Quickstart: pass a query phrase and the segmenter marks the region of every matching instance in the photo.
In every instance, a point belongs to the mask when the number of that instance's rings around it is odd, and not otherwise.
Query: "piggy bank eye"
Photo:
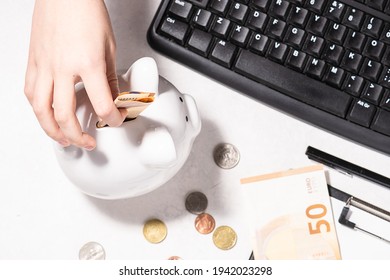
[[[189,120],[187,115],[185,118],[186,118],[186,122],[190,121]]]
[[[181,98],[183,97],[179,97],[180,101],[183,102],[185,101]]]

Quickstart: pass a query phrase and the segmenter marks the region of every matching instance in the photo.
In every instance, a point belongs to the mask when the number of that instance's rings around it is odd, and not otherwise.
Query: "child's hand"
[[[64,146],[73,145],[90,150],[94,149],[96,145],[95,139],[82,131],[78,120],[75,114],[76,98],[74,85],[83,80],[88,95],[96,114],[106,123],[111,126],[119,126],[123,121],[126,115],[126,110],[118,110],[113,102],[113,97],[118,91],[118,84],[115,67],[115,41],[108,14],[103,0],[36,0],[33,17],[29,56],[25,84],[25,93],[41,126],[49,136]]]

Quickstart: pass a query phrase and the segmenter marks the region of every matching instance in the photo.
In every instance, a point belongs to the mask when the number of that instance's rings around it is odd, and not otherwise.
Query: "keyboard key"
[[[289,27],[286,33],[284,41],[286,43],[289,45],[299,48],[301,48],[302,45],[304,41],[305,31],[299,28],[293,26],[289,26]]]
[[[160,31],[163,33],[167,36],[175,40],[181,44],[184,44],[185,37],[189,29],[189,25],[179,20],[169,17],[165,17],[161,26]]]
[[[342,69],[328,64],[327,66],[327,70],[324,77],[324,81],[328,84],[332,86],[337,88],[341,88],[341,84],[342,85],[345,73],[346,72]]]
[[[220,64],[221,65],[229,68],[231,66],[237,47],[231,43],[220,39],[217,39],[214,47],[210,55],[210,59]]]
[[[379,109],[379,111],[371,126],[372,129],[384,134],[390,136],[390,112],[388,111],[383,110]]]
[[[307,58],[307,54],[301,51],[294,49],[291,48],[291,49],[286,60],[286,65],[291,68],[300,72],[302,72],[305,66],[306,58]]]
[[[230,0],[211,0],[211,2],[209,6],[211,11],[212,11],[218,14],[223,16],[226,13],[228,6]]]
[[[373,117],[375,113],[375,106],[369,103],[362,100],[355,100],[352,105],[352,109],[347,117],[347,119],[353,122],[366,127],[369,127],[371,123]]]
[[[247,22],[247,26],[257,31],[264,32],[265,30],[268,19],[268,17],[265,13],[258,11],[255,10],[250,12]]]
[[[230,25],[230,21],[228,19],[221,17],[215,17],[215,18],[211,27],[211,32],[216,35],[220,37],[225,38],[227,37]]]
[[[278,40],[282,40],[283,37],[286,29],[287,24],[283,21],[275,18],[271,18],[269,22],[265,33],[270,37],[271,37]]]
[[[307,24],[306,29],[307,31],[316,35],[323,36],[325,33],[327,27],[328,21],[326,18],[316,14],[312,13]]]
[[[346,48],[350,49],[359,53],[361,53],[363,49],[365,41],[366,41],[366,36],[363,34],[362,33],[351,30],[350,30],[345,40],[344,45]]]
[[[381,61],[384,65],[389,66],[390,66],[390,46],[387,46]]]
[[[206,57],[208,54],[209,49],[211,45],[212,37],[212,35],[203,31],[196,29],[195,29],[188,41],[188,47],[193,51]]]
[[[376,60],[380,61],[383,53],[385,49],[385,44],[382,42],[372,38],[369,38],[367,42],[366,43],[363,53],[363,55],[373,59]]]
[[[363,21],[364,13],[361,11],[357,9],[350,7],[348,7],[346,12],[342,21],[343,24],[349,27],[354,29],[359,30],[361,26]]]
[[[264,12],[267,12],[268,10],[269,5],[271,1],[272,0],[252,0],[251,3],[254,7]]]
[[[305,43],[302,50],[308,53],[317,57],[319,57],[325,45],[325,40],[322,38],[318,36],[313,35],[309,36],[311,35],[307,36]]]
[[[345,116],[351,100],[350,96],[338,90],[328,86],[319,81],[315,81],[297,72],[292,71],[284,66],[275,63],[265,58],[252,53],[246,50],[240,51],[240,53],[235,64],[234,69],[238,72],[256,81],[261,82],[292,97],[333,114],[343,117]],[[273,71],[269,71],[269,69],[273,69]],[[278,76],[274,74],[278,72]]]
[[[324,6],[325,6],[326,1],[324,0],[306,0],[304,7],[314,12],[321,14]]]
[[[390,88],[390,69],[389,67],[385,67],[383,70],[378,83],[383,86],[387,88]]]
[[[362,27],[361,31],[366,34],[374,37],[377,38],[379,37],[381,29],[382,29],[383,21],[375,17],[367,15],[364,23]]]
[[[287,45],[277,41],[271,41],[268,51],[267,56],[268,58],[281,64],[283,64],[286,56],[287,56],[288,47]]]
[[[383,87],[377,84],[372,83],[368,83],[362,94],[362,99],[364,99],[367,101],[376,105],[378,105],[382,97],[382,94],[384,90]]]
[[[321,60],[316,58],[310,57],[308,61],[308,63],[304,72],[305,73],[309,76],[318,80],[321,80],[323,75],[325,71],[326,64],[325,61]]]
[[[326,35],[325,33],[325,38],[337,44],[342,44],[345,36],[347,34],[347,30],[346,26],[339,24],[340,23],[331,22],[328,29]]]
[[[362,77],[354,75],[348,75],[344,86],[344,90],[348,93],[357,97],[360,96],[362,90],[364,86],[364,80]]]
[[[235,25],[234,27],[230,38],[232,42],[240,46],[245,46],[249,37],[249,29],[246,27],[239,25]]]
[[[340,22],[346,9],[345,8],[345,4],[341,2],[332,0],[334,1],[329,1],[329,3],[326,9],[323,14],[326,17],[336,22]]]
[[[322,57],[325,61],[334,65],[338,65],[340,61],[343,56],[344,52],[344,48],[338,45],[332,43],[328,43],[324,49]]]
[[[254,33],[251,39],[249,44],[249,48],[253,51],[262,55],[264,55],[268,47],[269,41],[270,41],[268,37],[265,35],[257,33]]]
[[[174,2],[173,0],[169,9],[169,12],[173,14],[183,20],[187,21],[189,20],[192,7],[192,4],[185,1],[179,0],[175,0]]]
[[[360,75],[374,82],[376,82],[377,81],[379,76],[382,69],[382,65],[381,64],[370,59],[367,59],[367,57],[364,61],[360,71]]]
[[[386,3],[386,0],[366,0],[366,4],[370,7],[371,7],[380,11],[382,11]]]
[[[293,5],[290,11],[288,19],[288,23],[295,25],[293,26],[304,27],[309,17],[309,12],[308,10],[298,6]]]
[[[211,12],[201,9],[197,9],[194,14],[193,16],[192,23],[198,27],[204,30],[208,29],[212,15]]]
[[[363,60],[363,58],[360,54],[352,52],[353,51],[347,51],[344,56],[343,61],[342,59],[341,66],[342,68],[354,73],[358,73],[359,71],[360,66]]]
[[[386,90],[383,98],[381,103],[381,107],[387,110],[390,110],[390,91],[388,90]]]
[[[384,28],[382,32],[382,34],[380,38],[381,38],[381,41],[386,42],[384,43],[390,44],[390,24],[388,23],[387,23]]]
[[[247,14],[248,10],[248,6],[240,3],[235,2],[237,3],[233,3],[229,12],[228,17],[228,18],[241,24],[243,24]]]
[[[288,19],[287,18],[290,7],[290,3],[286,0],[271,0],[271,3],[268,12],[271,16],[284,20]]]

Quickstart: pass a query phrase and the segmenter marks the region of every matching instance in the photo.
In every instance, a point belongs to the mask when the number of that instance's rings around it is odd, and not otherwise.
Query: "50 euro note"
[[[297,259],[301,260],[324,259],[341,259],[339,247],[325,175],[322,165],[314,165],[306,167],[241,179],[245,198],[247,202],[249,229],[250,227],[254,255],[255,259]]]
[[[127,111],[127,119],[133,119],[137,118],[139,114],[143,111],[154,101],[155,97],[155,93],[147,92],[139,92],[133,91],[131,92],[123,92],[118,95],[114,102],[117,108],[125,108]],[[103,127],[106,125],[103,121],[99,121],[97,125],[99,127]]]

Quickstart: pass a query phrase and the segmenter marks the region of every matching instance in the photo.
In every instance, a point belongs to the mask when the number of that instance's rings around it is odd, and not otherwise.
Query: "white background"
[[[155,0],[128,0],[106,1],[111,16],[118,47],[117,69],[126,69],[137,59],[144,56],[150,56],[156,59],[160,73],[181,91],[192,95],[196,100],[202,119],[202,131],[194,143],[193,150],[186,164],[170,182],[153,192],[137,198],[114,201],[105,201],[85,196],[64,176],[56,161],[51,140],[43,133],[23,92],[33,1],[23,0],[3,0],[0,15],[1,36],[0,51],[1,68],[0,75],[0,259],[14,259],[73,260],[78,258],[79,249],[89,241],[99,242],[106,249],[107,259],[158,259],[162,260],[174,255],[190,260],[225,259],[248,259],[251,251],[244,214],[245,202],[240,195],[240,178],[313,164],[305,155],[306,146],[310,145],[390,177],[390,157],[353,143],[299,121],[240,94],[187,68],[159,54],[150,48],[146,41],[146,32],[160,1]],[[210,201],[207,212],[215,217],[217,225],[230,225],[238,234],[237,246],[228,251],[219,250],[213,245],[211,235],[200,235],[193,227],[195,216],[185,211],[184,202],[186,194],[194,190],[204,192]],[[344,227],[336,224],[343,259],[390,259],[390,244]],[[328,182],[334,186],[385,209],[390,210],[390,190],[357,178],[351,178],[333,171],[328,171]],[[222,170],[213,163],[212,150],[219,142],[228,142],[237,146],[241,154],[241,160],[238,166],[230,170]],[[142,235],[143,223],[150,218],[158,218],[164,221],[168,228],[168,235],[165,241],[156,245],[148,243]],[[343,204],[332,199],[334,214],[337,219]],[[371,228],[367,224],[367,228],[379,232],[385,227]]]

